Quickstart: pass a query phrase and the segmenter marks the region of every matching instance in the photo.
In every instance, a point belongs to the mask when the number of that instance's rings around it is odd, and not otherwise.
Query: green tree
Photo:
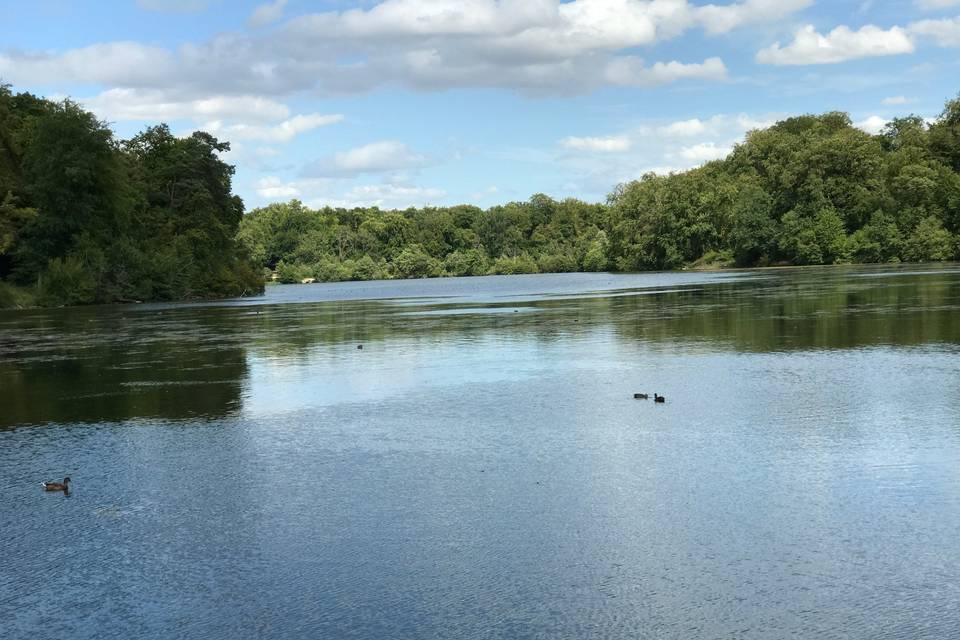
[[[923,220],[906,240],[904,248],[904,256],[907,260],[917,262],[939,261],[948,260],[954,257],[956,252],[956,240],[943,226],[941,221],[935,217],[931,216]]]
[[[403,249],[394,259],[392,263],[394,271],[399,278],[426,278],[437,277],[442,274],[442,269],[438,261],[427,253],[421,245],[413,245]]]

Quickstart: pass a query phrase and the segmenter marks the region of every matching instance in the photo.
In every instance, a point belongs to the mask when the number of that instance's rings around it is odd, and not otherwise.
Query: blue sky
[[[226,159],[238,167],[234,187],[250,208],[296,197],[311,205],[398,207],[471,203],[483,206],[527,198],[536,192],[601,202],[615,185],[646,173],[682,170],[723,155],[749,130],[795,114],[843,109],[861,128],[876,132],[888,118],[913,113],[933,118],[960,89],[960,0],[751,0],[704,2],[693,0],[273,0],[0,0],[0,81],[49,97],[73,97],[108,121],[122,138],[164,121],[179,135],[203,128],[234,145]]]

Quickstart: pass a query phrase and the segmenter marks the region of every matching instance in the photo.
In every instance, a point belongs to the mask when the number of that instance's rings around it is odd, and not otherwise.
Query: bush
[[[46,268],[41,274],[38,281],[38,302],[44,306],[53,306],[87,304],[95,301],[96,283],[92,275],[88,272],[79,258],[71,256],[63,259],[55,258],[49,261]]]
[[[342,263],[334,259],[328,258],[323,258],[312,266],[303,277],[312,277],[321,282],[338,282],[352,279],[352,274],[354,267],[354,263]]]
[[[515,257],[502,256],[494,261],[494,263],[489,272],[490,275],[504,275],[527,274],[538,273],[539,269],[535,261],[527,254],[524,253]]]
[[[25,289],[0,281],[0,309],[19,309],[33,306],[35,302],[32,295]]]
[[[878,263],[899,261],[899,255],[902,249],[902,236],[892,217],[878,211],[871,218],[869,223],[849,236],[849,251],[851,256],[856,262],[867,263]]]
[[[909,261],[915,262],[942,261],[951,259],[955,254],[955,240],[952,236],[943,226],[942,222],[934,216],[930,216],[921,221],[905,243],[904,258]]]
[[[583,270],[587,272],[603,272],[608,270],[610,266],[609,254],[610,248],[610,243],[605,232],[601,230],[597,232],[596,237],[587,250],[583,259]]]
[[[286,284],[300,283],[306,276],[306,269],[301,265],[291,264],[281,261],[277,265],[276,270],[278,282]]]
[[[439,262],[424,251],[421,245],[415,244],[403,249],[393,260],[393,269],[398,278],[430,278],[442,275],[442,269]]]
[[[351,275],[351,279],[363,281],[385,279],[385,264],[379,264],[372,259],[369,255],[364,255],[353,264]]]
[[[543,273],[555,273],[576,272],[579,268],[578,262],[575,256],[567,253],[560,253],[556,254],[544,254],[540,255],[537,261],[539,271]]]
[[[485,274],[489,268],[489,261],[484,252],[479,249],[473,248],[470,249],[454,251],[447,256],[444,262],[444,267],[447,273],[454,276],[475,276]]]

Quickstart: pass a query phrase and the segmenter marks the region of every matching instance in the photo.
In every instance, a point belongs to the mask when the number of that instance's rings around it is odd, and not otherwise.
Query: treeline
[[[0,85],[0,306],[16,306],[34,302],[45,305],[81,304],[233,296],[263,291],[262,276],[245,255],[235,236],[244,211],[242,200],[230,192],[233,169],[217,156],[230,147],[202,131],[185,138],[175,137],[165,125],[150,128],[129,140],[117,140],[108,126],[70,100],[55,102],[24,93],[14,94],[9,87]]]
[[[309,209],[296,200],[253,210],[243,219],[238,236],[253,258],[268,269],[275,269],[281,282],[297,282],[308,277],[326,281],[551,272],[607,270],[609,245],[605,231],[606,207],[570,199],[560,203],[540,194],[524,203],[512,203],[483,210],[470,205],[383,212],[378,209]]]
[[[932,125],[915,115],[894,120],[877,136],[856,129],[846,113],[793,117],[764,130],[753,131],[725,158],[686,172],[662,176],[651,174],[616,188],[603,206],[572,200],[556,201],[544,195],[484,210],[470,206],[382,211],[378,209],[309,209],[297,201],[256,209],[243,218],[238,236],[256,262],[288,283],[310,278],[324,281],[574,271],[677,269],[688,265],[748,266],[955,260],[960,256],[960,100],[952,100]]]

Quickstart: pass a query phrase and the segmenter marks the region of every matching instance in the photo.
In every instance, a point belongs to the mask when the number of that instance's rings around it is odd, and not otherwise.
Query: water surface
[[[631,275],[577,274],[271,287],[264,298],[188,305],[150,305],[0,312],[0,633],[5,638],[809,638],[943,638],[960,636],[960,267],[950,265]],[[75,481],[70,496],[42,493],[37,482],[67,475]],[[631,399],[635,390],[668,395],[665,406]]]

